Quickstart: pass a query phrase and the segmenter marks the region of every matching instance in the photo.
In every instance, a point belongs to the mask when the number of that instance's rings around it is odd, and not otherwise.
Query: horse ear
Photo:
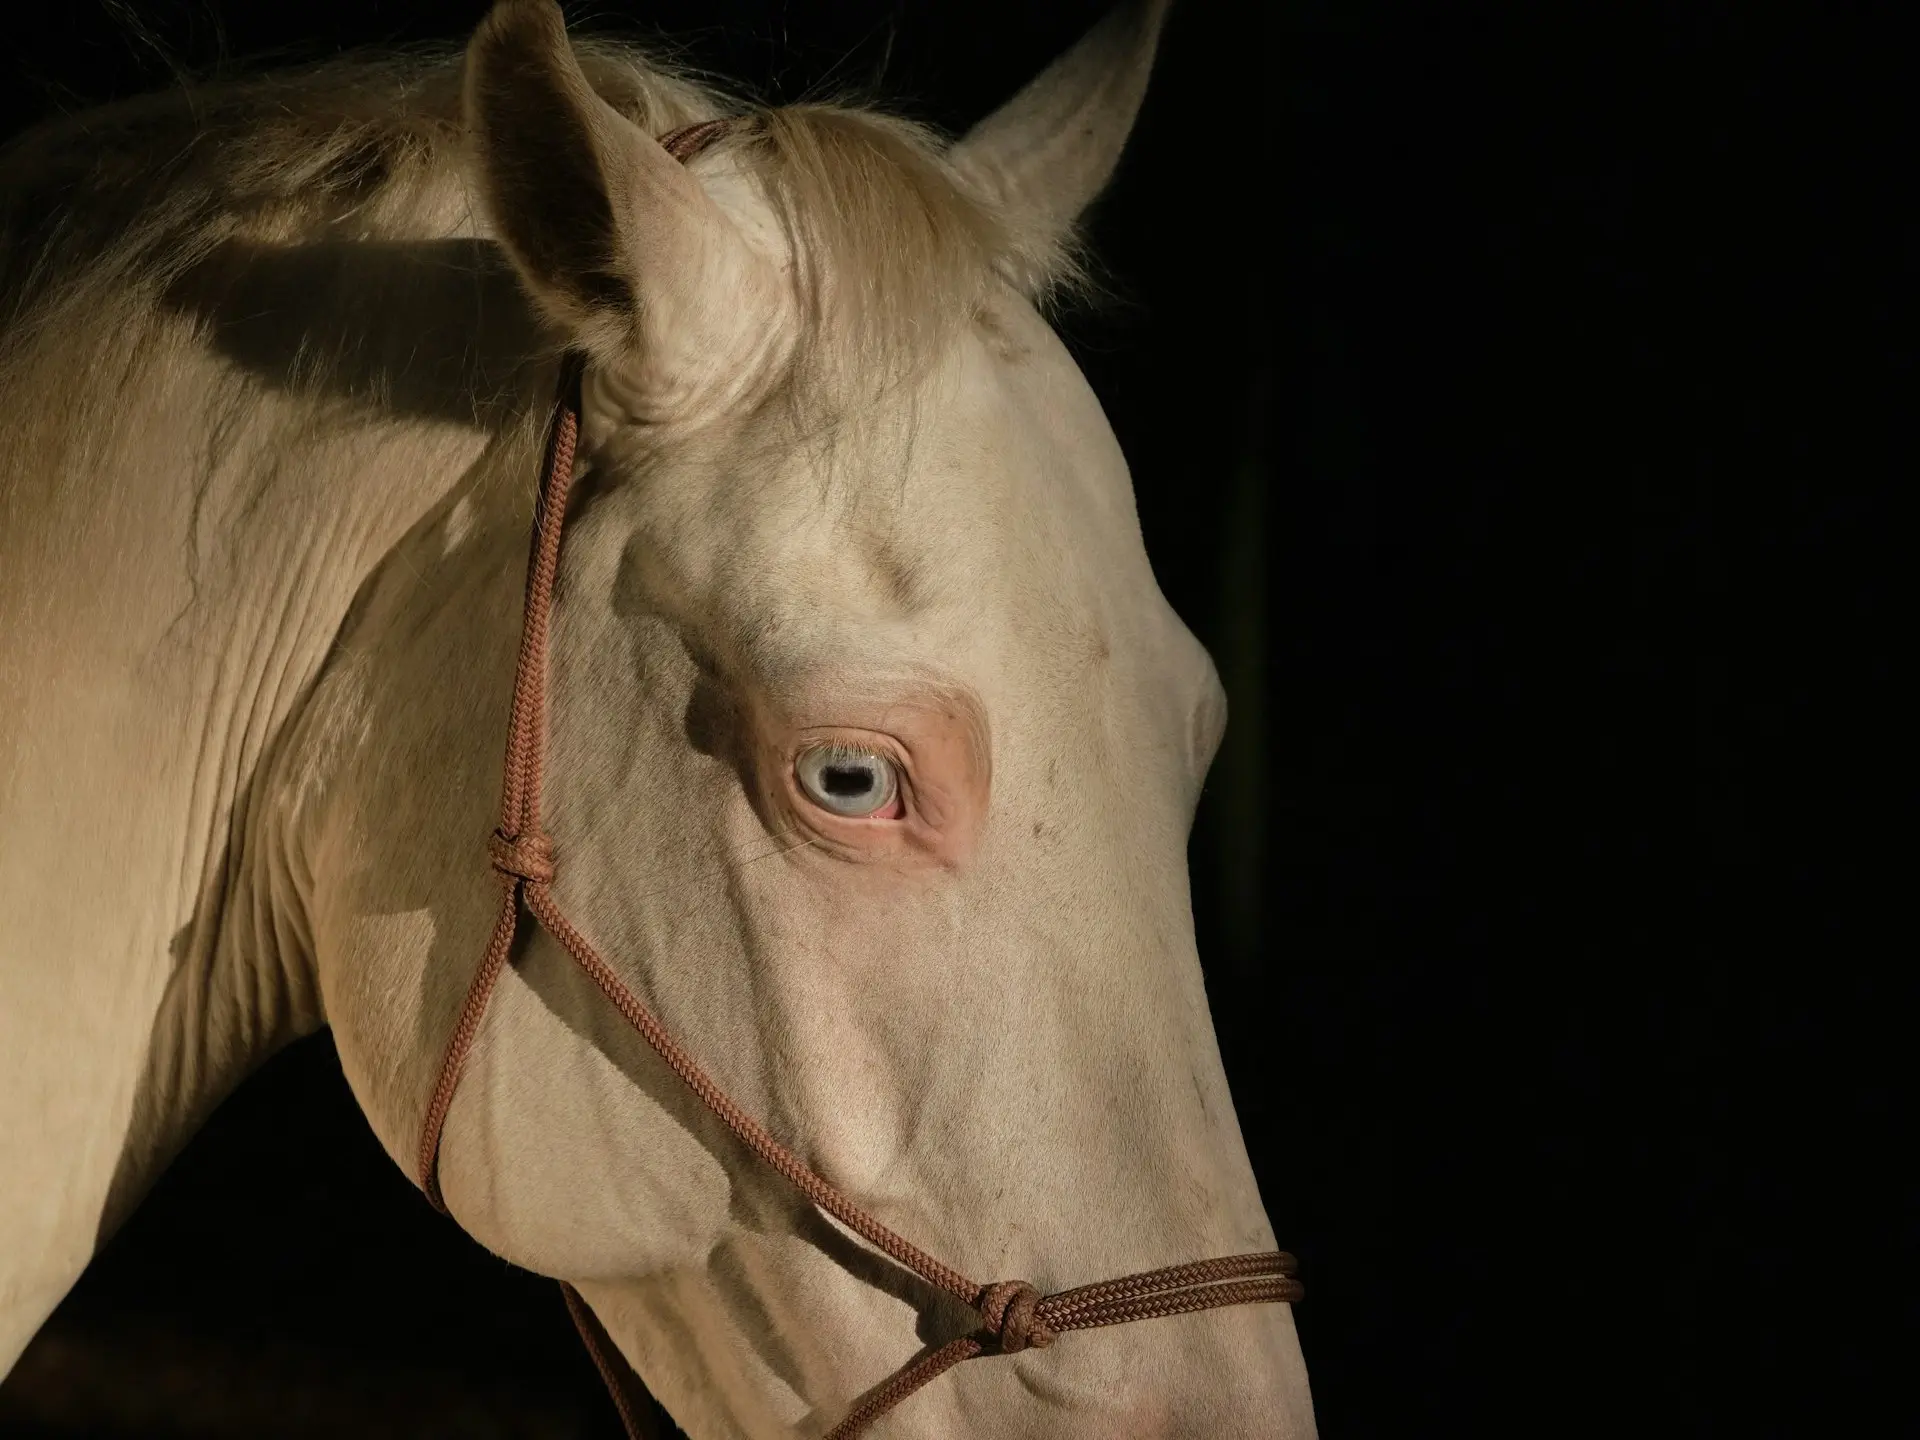
[[[766,295],[767,265],[692,176],[653,139],[600,98],[581,71],[555,0],[499,0],[468,44],[464,89],[465,118],[474,143],[480,191],[498,234],[538,307],[594,358],[638,375],[640,392],[662,404],[694,393],[741,357],[757,329],[753,301]]]
[[[1114,9],[1004,106],[971,129],[954,147],[950,158],[974,182],[1056,238],[1065,234],[1112,176],[1143,98],[1169,0],[1128,0]]]

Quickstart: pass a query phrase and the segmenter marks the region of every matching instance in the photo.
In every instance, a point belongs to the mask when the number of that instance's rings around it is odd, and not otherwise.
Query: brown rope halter
[[[505,761],[501,824],[488,841],[490,861],[504,891],[498,918],[446,1049],[424,1120],[418,1159],[418,1180],[433,1205],[446,1212],[437,1176],[441,1136],[463,1066],[516,936],[522,905],[570,955],[616,1010],[737,1138],[820,1209],[898,1263],[980,1313],[981,1329],[924,1353],[861,1398],[824,1440],[850,1440],[926,1383],[968,1358],[1050,1346],[1061,1333],[1229,1305],[1298,1301],[1302,1293],[1293,1256],[1277,1251],[1209,1259],[1044,1295],[1026,1281],[977,1282],[918,1248],[851,1200],[775,1138],[715,1083],[566,917],[554,899],[555,854],[541,817],[552,600],[578,436],[580,361],[571,357],[563,368],[539,495]],[[566,1286],[567,1303],[633,1440],[642,1432],[577,1293]],[[674,131],[660,143],[683,163],[714,139],[729,123],[720,119]]]

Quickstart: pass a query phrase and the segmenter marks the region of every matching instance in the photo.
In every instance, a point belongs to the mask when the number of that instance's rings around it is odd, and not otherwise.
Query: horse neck
[[[202,883],[172,936],[168,981],[155,1012],[145,1070],[110,1211],[141,1194],[152,1170],[188,1137],[216,1102],[267,1056],[327,1021],[312,921],[317,887],[327,882],[312,853],[313,811],[351,748],[377,742],[341,694],[359,689],[358,679],[330,687],[333,672],[356,670],[371,627],[364,616],[384,589],[405,591],[432,605],[435,590],[462,586],[461,562],[472,557],[446,543],[451,532],[475,528],[477,507],[499,512],[485,526],[525,536],[527,507],[510,486],[484,484],[491,462],[519,445],[483,431],[388,422],[289,447],[280,462],[304,474],[300,499],[270,530],[275,540],[231,564],[218,587],[226,596],[182,639],[199,660],[182,679],[195,748],[232,758],[216,771],[195,760],[194,781],[169,787],[184,814],[177,857]]]
[[[88,393],[0,450],[0,604],[16,621],[0,639],[0,831],[32,841],[0,848],[0,905],[8,916],[0,1045],[0,1171],[33,1178],[36,1192],[68,1197],[60,1208],[0,1185],[0,1270],[0,1330],[0,1372],[157,1170],[220,1098],[267,1054],[324,1022],[306,912],[310,885],[291,821],[332,733],[309,712],[359,596],[421,529],[445,520],[503,433],[447,414],[397,414],[282,387],[198,343],[206,329],[183,317],[175,345],[149,345],[156,360],[109,396]],[[57,1092],[56,1114],[26,1113]]]

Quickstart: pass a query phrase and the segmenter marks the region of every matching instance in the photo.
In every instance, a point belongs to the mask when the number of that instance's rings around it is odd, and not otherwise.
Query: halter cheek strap
[[[1147,1272],[1046,1295],[1020,1279],[982,1284],[926,1253],[854,1202],[780,1142],[712,1080],[563,913],[555,900],[556,853],[541,817],[553,594],[579,431],[580,359],[570,356],[562,370],[537,507],[504,770],[501,823],[488,841],[489,860],[503,892],[498,918],[446,1048],[422,1125],[417,1178],[430,1201],[445,1213],[437,1166],[442,1134],[462,1070],[519,929],[523,909],[565,949],[608,1002],[743,1144],[821,1210],[891,1259],[978,1312],[980,1329],[927,1352],[863,1395],[824,1440],[852,1440],[915,1391],[964,1360],[1051,1346],[1062,1333],[1229,1305],[1298,1301],[1302,1295],[1293,1256],[1279,1251],[1221,1257]],[[633,1440],[644,1433],[624,1393],[615,1359],[606,1354],[579,1294],[565,1286],[568,1305]],[[711,120],[675,131],[659,143],[684,164],[731,125],[730,120]]]

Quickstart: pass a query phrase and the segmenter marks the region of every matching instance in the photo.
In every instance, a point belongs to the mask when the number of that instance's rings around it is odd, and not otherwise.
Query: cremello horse
[[[1164,5],[1125,8],[955,146],[869,111],[795,107],[750,115],[682,168],[656,138],[735,107],[619,47],[571,44],[551,0],[501,0],[461,60],[361,62],[130,103],[36,130],[4,155],[0,423],[0,1371],[5,1369],[194,1125],[266,1054],[325,1023],[381,1143],[411,1171],[430,1088],[499,901],[482,846],[493,824],[542,431],[562,350],[586,356],[580,467],[555,612],[548,808],[566,908],[744,1108],[884,1222],[973,1272],[1056,1287],[1273,1243],[1218,1061],[1194,947],[1183,857],[1192,808],[1225,719],[1217,678],[1148,571],[1122,456],[1087,385],[1034,307],[1071,275],[1071,226],[1113,169],[1144,88]],[[446,1125],[440,1178],[456,1220],[500,1256],[573,1283],[646,1382],[694,1437],[819,1435],[877,1378],[976,1321],[826,1221],[711,1119],[544,935],[530,932],[496,991]],[[881,1422],[889,1436],[1278,1437],[1314,1430],[1289,1308],[1271,1303],[1149,1321],[958,1369]]]

